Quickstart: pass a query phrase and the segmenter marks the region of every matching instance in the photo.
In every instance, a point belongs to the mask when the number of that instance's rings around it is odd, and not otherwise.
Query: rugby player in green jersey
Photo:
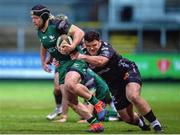
[[[64,78],[66,78],[66,72],[67,74],[69,70],[74,71],[78,71],[81,75],[82,76],[80,82],[86,86],[90,91],[97,99],[102,101],[107,104],[108,103],[109,105],[112,100],[112,97],[108,87],[104,80],[90,69],[89,67],[85,68],[83,67],[88,65],[83,61],[81,60],[70,60],[64,64],[61,65],[58,69],[60,78],[59,82],[61,83],[59,84],[64,84]],[[61,54],[66,54],[66,52],[64,51],[66,47],[72,43],[72,38],[69,36],[64,34],[60,36],[57,41],[57,48],[60,53],[61,51]],[[113,111],[106,111],[106,116],[110,115],[117,116],[117,112]],[[77,52],[76,51],[83,53],[80,48],[79,45],[76,50],[75,50],[69,55],[74,55],[72,54]],[[79,65],[76,63],[80,63]],[[69,100],[72,100],[72,96],[71,99]],[[92,114],[94,113],[92,112],[91,112]],[[68,64],[71,63],[73,64]],[[75,61],[75,65],[74,63]],[[74,100],[76,100],[75,98]],[[104,120],[103,118],[102,120]],[[69,66],[70,65],[72,66]],[[83,70],[85,71],[82,71]]]
[[[100,101],[91,93],[90,92],[87,87],[80,83],[81,79],[83,73],[86,72],[87,67],[86,63],[80,60],[71,60],[69,55],[65,55],[73,51],[80,42],[83,36],[84,36],[84,32],[76,26],[71,24],[65,20],[55,19],[50,20],[50,13],[49,9],[42,5],[35,5],[31,10],[31,15],[32,21],[37,29],[38,37],[41,43],[41,48],[40,52],[41,60],[43,67],[45,71],[50,72],[46,58],[47,51],[53,58],[54,58],[58,61],[59,61],[61,65],[58,70],[60,74],[54,75],[58,78],[59,75],[60,85],[61,83],[60,87],[58,87],[57,78],[55,81],[57,87],[57,91],[62,94],[64,93],[59,91],[61,90],[65,90],[65,93],[68,93],[68,98],[69,104],[79,115],[84,117],[90,123],[91,127],[89,131],[92,132],[102,132],[104,129],[103,125],[94,117],[93,117],[91,113],[82,107],[78,107],[79,103],[78,100],[70,100],[73,99],[77,99],[77,95],[85,99],[89,102],[94,105],[96,111],[99,119],[104,119],[106,111],[103,108],[104,102]],[[67,34],[72,36],[73,40],[71,44],[67,47],[60,53],[56,48],[56,44],[58,37],[63,34]],[[63,43],[67,42],[64,40],[62,40],[62,44]]]
[[[41,60],[42,66],[45,71],[50,73],[51,71],[50,65],[53,63],[56,65],[56,68],[60,65],[59,64],[58,60],[52,58],[47,52],[51,51],[54,56],[55,54],[58,58],[58,53],[54,51],[53,53],[53,46],[48,48],[47,48],[43,46],[45,45],[48,44],[49,40],[54,40],[54,36],[52,28],[49,28],[49,29],[47,32],[51,31],[52,35],[39,35],[37,36],[41,36],[40,41],[41,41],[41,37],[44,40],[44,45],[41,42],[40,53]],[[65,20],[68,18],[65,16],[58,16],[57,19],[53,17],[50,13],[49,9],[41,5],[36,5],[35,7],[34,5],[34,10],[32,10],[31,15],[32,13],[32,20],[34,24],[34,25],[38,31],[43,31],[45,25],[47,25],[47,20],[55,20]],[[62,112],[62,110],[67,110],[67,103],[62,98],[62,92],[59,88],[59,73],[55,69],[54,82],[54,90],[53,92],[56,104],[56,107],[54,111],[48,115],[47,114],[47,119],[52,120],[56,118],[56,116],[60,115]],[[37,15],[33,15],[35,13],[37,13]],[[42,32],[38,32],[38,34],[40,33]],[[64,101],[62,104],[62,100]],[[83,34],[78,34],[81,35]],[[45,56],[47,55],[49,56]],[[53,25],[52,26],[53,28]]]
[[[87,74],[85,75],[85,79],[83,81],[90,91],[92,93],[96,96],[96,98],[104,102],[106,106],[107,105],[108,105],[112,108],[108,110],[107,110],[105,119],[103,120],[106,121],[111,121],[120,120],[120,118],[114,105],[113,98],[110,91],[108,86],[104,80],[102,78],[89,68],[87,70]],[[91,104],[88,103],[88,101],[85,101],[84,103],[88,109],[89,109],[92,114],[95,113],[94,108]],[[82,118],[81,119],[78,123],[81,123],[88,122]]]

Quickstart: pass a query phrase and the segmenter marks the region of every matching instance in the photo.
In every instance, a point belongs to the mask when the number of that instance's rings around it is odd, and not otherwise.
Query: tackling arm
[[[40,52],[41,64],[44,65],[42,64],[46,63],[46,55],[47,51],[43,46],[41,43]]]
[[[40,54],[41,62],[43,69],[47,72],[51,72],[51,70],[48,66],[48,62],[50,61],[46,61],[46,59],[47,49],[44,48],[42,44],[41,45],[40,50]]]
[[[91,65],[93,65],[97,67],[99,67],[103,66],[108,63],[109,59],[107,57],[101,56],[93,56],[81,54],[79,54],[78,57],[78,59],[81,59],[85,61]]]
[[[84,32],[78,27],[74,25],[72,25],[68,33],[68,35],[72,35],[73,39],[73,41],[71,45],[72,49],[71,51],[72,51],[76,48],[77,44],[78,46],[81,41],[84,35]]]

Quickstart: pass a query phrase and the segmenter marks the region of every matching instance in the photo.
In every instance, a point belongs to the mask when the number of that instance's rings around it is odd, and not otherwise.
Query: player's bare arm
[[[81,41],[84,35],[84,33],[81,29],[74,25],[73,24],[70,28],[69,33],[68,31],[68,35],[71,35],[73,39],[72,44],[66,48],[68,52],[70,52],[74,50],[76,48],[77,44],[78,46]]]
[[[48,66],[48,63],[46,59],[47,49],[44,48],[42,44],[41,43],[40,52],[41,63],[43,67],[43,69],[47,72],[51,72],[51,70]]]
[[[107,64],[109,60],[107,57],[101,56],[92,56],[83,54],[79,54],[75,57],[78,59],[84,60],[85,61],[91,65],[93,65],[99,67],[103,66]]]

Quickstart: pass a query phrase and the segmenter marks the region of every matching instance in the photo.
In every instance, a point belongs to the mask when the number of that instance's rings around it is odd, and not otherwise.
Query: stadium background
[[[39,55],[39,51],[40,43],[36,35],[36,32],[31,22],[30,13],[31,7],[36,4],[42,4],[50,8],[52,14],[57,15],[62,13],[68,16],[69,20],[84,30],[92,29],[96,29],[101,33],[104,40],[110,42],[117,51],[124,56],[136,62],[141,72],[144,83],[145,82],[150,80],[156,82],[152,86],[153,90],[159,87],[157,84],[163,85],[166,91],[166,85],[178,86],[174,88],[174,94],[180,96],[180,85],[179,87],[180,79],[180,0],[96,0],[59,0],[61,1],[53,0],[25,0],[21,1],[13,0],[0,0],[0,85],[1,98],[0,109],[1,109],[0,113],[4,114],[3,109],[3,104],[12,98],[19,99],[24,98],[17,95],[20,94],[18,89],[13,91],[19,93],[14,95],[16,97],[9,97],[10,93],[4,93],[8,84],[12,84],[15,86],[9,90],[12,90],[21,87],[19,85],[25,81],[31,82],[31,85],[37,85],[43,89],[43,83],[37,84],[38,80],[49,80],[51,83],[47,83],[48,92],[51,96],[48,98],[42,98],[47,104],[48,100],[52,101],[49,107],[47,113],[53,108],[52,84],[53,73],[49,74],[42,70]],[[9,132],[1,125],[4,125],[3,118],[8,116],[2,115],[0,117],[0,128],[3,132],[0,133],[19,133],[13,129]],[[30,88],[28,84],[22,85],[22,93],[26,85]],[[174,97],[175,103],[179,103],[180,101]],[[28,129],[21,133],[36,133],[38,132],[26,132]],[[148,93],[144,93],[148,97],[149,92],[153,92],[150,89]],[[168,98],[168,96],[163,96],[164,98]],[[175,133],[180,133],[180,130],[179,130]],[[38,133],[47,133],[42,131]],[[174,133],[173,130],[168,133]],[[176,118],[180,118],[178,114]],[[172,80],[177,83],[172,83]],[[161,95],[163,93],[159,90]],[[48,133],[53,133],[49,131]]]
[[[0,74],[0,78],[52,78],[52,74],[46,74],[41,68],[39,58],[39,48],[40,44],[37,38],[36,33],[32,25],[30,15],[30,9],[34,4],[41,3],[45,5],[51,9],[53,15],[57,15],[63,13],[68,16],[70,21],[85,30],[92,28],[100,31],[104,40],[109,42],[122,54],[136,61],[141,71],[143,78],[169,78],[180,79],[180,54],[179,56],[180,48],[180,0],[142,0],[138,1],[126,0],[95,0],[91,1],[79,0],[71,0],[67,1],[63,0],[59,1],[55,0],[43,0],[32,1],[26,0],[22,1],[8,0],[0,0]]]

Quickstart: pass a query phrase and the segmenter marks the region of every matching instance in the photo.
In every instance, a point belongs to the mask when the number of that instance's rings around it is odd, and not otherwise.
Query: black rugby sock
[[[57,92],[55,93],[54,91],[54,96],[56,104],[57,105],[61,105],[62,101],[62,94],[60,90],[57,94]]]
[[[153,112],[152,111],[151,109],[147,114],[144,115],[145,118],[151,123],[156,120],[156,118]]]
[[[161,125],[159,121],[157,119],[151,109],[150,112],[149,112],[145,115],[144,116],[151,124],[154,129],[157,130],[154,128],[157,128],[157,126],[160,131],[161,129]]]

